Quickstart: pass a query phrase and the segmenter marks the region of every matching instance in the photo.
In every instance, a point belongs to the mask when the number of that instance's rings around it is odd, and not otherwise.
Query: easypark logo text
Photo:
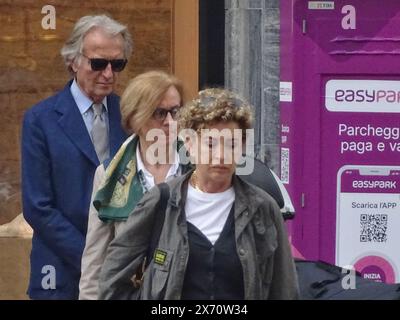
[[[325,105],[328,110],[334,112],[359,112],[400,113],[400,81],[372,80],[329,80],[326,85],[325,96]]]

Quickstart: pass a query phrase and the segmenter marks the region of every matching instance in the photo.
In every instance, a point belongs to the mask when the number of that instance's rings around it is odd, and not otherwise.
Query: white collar
[[[147,170],[142,160],[140,152],[140,148],[139,146],[140,142],[137,143],[136,152],[137,172],[138,172],[142,171],[145,176],[146,179],[152,178],[153,179],[154,178],[152,174]],[[171,166],[167,174],[166,179],[174,175],[178,172],[180,162],[179,161],[179,155],[177,151],[175,151],[175,158],[174,156],[175,161],[174,162]]]
[[[76,79],[74,79],[71,85],[70,90],[73,97],[79,109],[81,114],[83,114],[88,111],[88,109],[92,106],[93,102],[86,94],[84,94],[79,86],[76,81]],[[102,102],[105,107],[106,112],[107,110],[107,97],[104,97],[103,101]]]

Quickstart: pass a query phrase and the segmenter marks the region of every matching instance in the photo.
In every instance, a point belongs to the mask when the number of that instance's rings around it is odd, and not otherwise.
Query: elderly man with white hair
[[[127,27],[104,15],[83,17],[77,21],[70,37],[62,48],[61,53],[72,78],[60,92],[40,102],[28,110],[24,115],[21,146],[22,150],[22,195],[24,216],[34,231],[32,242],[31,263],[31,274],[28,293],[31,299],[78,299],[81,261],[87,227],[89,205],[94,173],[99,164],[114,154],[127,137],[121,126],[121,117],[119,109],[119,97],[113,93],[119,74],[125,67],[132,52],[132,40]]]

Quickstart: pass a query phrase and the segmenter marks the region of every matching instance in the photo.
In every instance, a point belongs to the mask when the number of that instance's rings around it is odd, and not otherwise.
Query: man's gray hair
[[[131,35],[129,31],[125,25],[123,25],[109,17],[105,15],[97,15],[95,16],[85,16],[79,19],[75,25],[73,31],[61,50],[61,54],[67,67],[69,72],[73,73],[72,64],[77,57],[82,53],[83,41],[84,38],[89,31],[94,28],[100,28],[108,34],[108,35],[113,36],[120,34],[123,38],[124,42],[124,53],[126,60],[131,56],[133,49],[133,43]]]

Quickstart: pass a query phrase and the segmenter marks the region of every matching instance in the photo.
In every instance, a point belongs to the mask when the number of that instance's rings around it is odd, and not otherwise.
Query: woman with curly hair
[[[235,174],[236,163],[240,157],[242,143],[246,143],[246,130],[252,127],[252,107],[235,94],[225,89],[207,89],[199,93],[199,97],[180,109],[178,116],[179,128],[185,132],[183,139],[192,161],[196,165],[195,169],[168,182],[170,193],[165,212],[158,211],[161,194],[158,188],[153,189],[143,198],[127,221],[126,227],[111,243],[100,277],[100,299],[198,299],[202,300],[265,299],[294,299],[298,297],[297,277],[283,220],[276,202],[264,191],[244,181]],[[159,232],[158,240],[144,274],[142,286],[138,289],[133,286],[131,280],[134,273],[146,255],[156,232]],[[163,221],[160,231],[154,229],[155,221]]]

